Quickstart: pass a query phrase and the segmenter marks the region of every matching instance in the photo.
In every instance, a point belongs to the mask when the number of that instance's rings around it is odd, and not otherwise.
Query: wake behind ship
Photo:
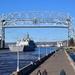
[[[21,51],[34,51],[36,47],[36,46],[33,40],[30,39],[29,34],[27,34],[26,38],[24,38],[20,40],[14,45],[9,45],[9,47],[10,51],[14,52]]]

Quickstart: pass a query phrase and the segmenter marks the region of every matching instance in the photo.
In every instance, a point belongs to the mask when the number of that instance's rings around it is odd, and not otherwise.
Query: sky
[[[32,11],[47,11],[56,12],[69,13],[74,19],[75,17],[75,7],[74,9],[75,5],[74,7],[75,3],[75,0],[0,0],[0,16],[1,18],[2,14],[6,14],[16,12]],[[19,40],[20,40],[20,39],[25,37],[28,32],[31,38],[32,39],[36,42],[43,41],[41,42],[45,42],[60,41],[65,40],[67,39],[67,35],[68,35],[67,29],[61,28],[39,28],[41,29],[35,28],[21,28],[17,29],[19,28],[15,29],[13,28],[11,29],[7,28],[9,29],[5,29],[5,41],[8,42],[15,42]],[[75,24],[75,21],[74,22]]]

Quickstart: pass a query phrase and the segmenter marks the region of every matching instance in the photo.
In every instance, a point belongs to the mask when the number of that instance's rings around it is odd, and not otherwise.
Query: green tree
[[[69,41],[69,46],[74,46],[74,39],[72,37]]]

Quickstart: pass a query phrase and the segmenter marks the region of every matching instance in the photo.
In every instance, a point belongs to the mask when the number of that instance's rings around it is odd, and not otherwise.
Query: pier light
[[[18,50],[17,53],[17,73],[19,70],[19,49],[16,50]],[[19,44],[18,43],[18,45],[19,45]]]
[[[52,45],[51,47],[51,54],[52,52]]]
[[[47,47],[49,47],[48,43],[46,46],[46,55],[48,55],[47,51]]]
[[[50,54],[51,52],[51,45],[50,47]]]
[[[38,51],[38,59],[39,61],[41,57],[40,56],[40,45],[36,46],[39,48]]]

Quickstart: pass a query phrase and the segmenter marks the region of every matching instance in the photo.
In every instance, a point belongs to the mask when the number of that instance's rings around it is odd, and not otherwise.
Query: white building
[[[57,47],[59,47],[63,46],[63,42],[57,42]]]

